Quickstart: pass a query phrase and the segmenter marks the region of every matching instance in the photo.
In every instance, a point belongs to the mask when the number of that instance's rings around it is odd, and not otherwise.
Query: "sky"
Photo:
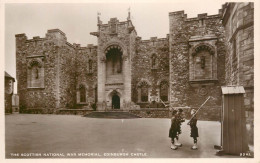
[[[116,17],[121,21],[126,21],[129,8],[131,13],[131,19],[136,29],[138,36],[142,37],[143,41],[152,37],[165,38],[169,31],[169,12],[184,10],[188,17],[188,18],[197,17],[197,14],[206,13],[209,15],[215,15],[225,2],[220,0],[216,0],[214,1],[196,1],[182,2],[164,1],[159,3],[155,1],[152,3],[136,1],[123,1],[119,3],[47,3],[34,3],[36,4],[28,3],[19,4],[17,3],[6,3],[4,7],[5,29],[4,33],[5,60],[4,58],[5,64],[4,69],[12,76],[16,78],[15,43],[15,34],[25,33],[29,39],[35,36],[45,37],[45,35],[49,29],[54,29],[58,28],[66,34],[68,42],[81,44],[81,46],[85,46],[88,44],[97,44],[97,38],[89,33],[97,31],[97,12],[101,13],[100,19],[105,25],[111,18]],[[16,93],[16,84],[14,92]]]

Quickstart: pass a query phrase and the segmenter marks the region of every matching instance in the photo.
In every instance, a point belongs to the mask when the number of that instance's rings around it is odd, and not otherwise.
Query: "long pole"
[[[194,115],[193,113],[193,115],[187,124],[189,125],[190,122],[195,116],[198,112],[206,103],[211,97],[210,95],[206,100],[199,108],[195,113]]]
[[[166,105],[160,98],[160,101],[164,104],[165,108],[167,106],[168,107],[170,105]]]

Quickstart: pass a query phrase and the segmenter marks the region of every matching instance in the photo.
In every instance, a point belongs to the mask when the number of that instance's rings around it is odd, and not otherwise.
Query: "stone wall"
[[[93,112],[93,110],[81,109],[61,109],[57,111],[56,114],[67,115],[80,115],[84,116],[85,115]]]
[[[136,49],[136,53],[132,60],[132,101],[138,104],[142,107],[144,107],[154,100],[155,99],[151,99],[152,96],[159,98],[159,88],[160,82],[165,80],[169,83],[169,46],[168,38],[161,38],[153,37],[149,40],[141,40],[141,38],[138,38],[136,43],[137,47]],[[140,94],[140,92],[138,92],[138,84],[142,81],[147,81],[150,85],[148,98],[148,102],[141,102],[138,98],[138,94]],[[157,58],[156,59],[154,67],[153,67],[152,63],[152,59],[153,55]],[[159,100],[156,101],[159,102]]]
[[[90,44],[86,47],[80,47],[80,45],[75,45],[76,47],[77,54],[76,65],[77,69],[76,76],[76,82],[77,100],[77,104],[80,104],[76,107],[86,106],[89,103],[95,103],[97,99],[97,72],[97,46],[92,46],[94,45]],[[79,95],[80,97],[79,87],[80,85],[84,85],[86,89],[86,102],[84,103],[80,102]]]
[[[76,65],[75,67],[76,61],[76,53],[73,46],[67,43],[58,49],[58,69],[58,78],[59,84],[58,89],[59,91],[58,108],[75,108],[76,102]]]
[[[55,110],[55,108],[64,107],[69,103],[69,105],[73,105],[74,102],[73,97],[75,97],[74,88],[72,88],[75,81],[75,76],[71,76],[75,73],[75,69],[73,66],[75,62],[74,52],[74,48],[67,43],[65,34],[61,31],[57,29],[53,30],[48,30],[45,38],[35,37],[32,39],[27,39],[26,34],[20,34],[16,35],[16,57],[17,71],[18,93],[20,95],[19,102],[22,113],[24,109],[25,110],[36,109],[48,109]],[[28,66],[32,62],[40,62],[43,73],[40,74],[42,85],[38,87],[30,87],[27,83],[29,82],[30,78],[27,77],[30,72]]]
[[[209,16],[206,14],[200,14],[195,18],[188,18],[184,11],[175,12],[169,13],[170,25],[169,41],[170,55],[170,82],[171,80],[170,89],[170,101],[172,107],[182,107],[186,106],[194,108],[198,108],[207,98],[208,96],[212,96],[213,98],[209,100],[205,107],[217,109],[216,110],[208,109],[202,110],[208,119],[216,119],[214,113],[219,111],[220,106],[221,108],[221,91],[220,86],[225,84],[225,54],[226,54],[224,38],[224,29],[221,23],[220,15],[213,15]],[[205,67],[205,72],[211,73],[209,78],[192,80],[191,76],[193,67],[190,67],[192,62],[197,60],[192,58],[197,56],[194,56],[193,51],[197,45],[202,47],[206,46],[208,48],[203,48],[208,51],[211,58],[211,62],[212,66]]]
[[[249,132],[249,143],[253,145],[254,112],[254,3],[250,3],[226,3],[221,10],[222,14],[223,24],[225,28],[226,41],[227,49],[227,56],[225,61],[226,67],[226,81],[227,85],[237,85],[244,86],[245,90],[244,99],[244,105],[246,113],[247,128]]]
[[[32,39],[28,40],[25,34],[16,35],[16,59],[17,71],[18,93],[20,96],[19,103],[22,109],[39,108],[56,108],[56,87],[57,83],[55,81],[57,73],[56,72],[56,60],[57,58],[56,53],[57,47],[53,41],[48,39],[36,37]],[[28,87],[27,83],[28,77],[27,79],[28,71],[28,63],[35,58],[41,60],[43,64],[44,72],[44,76],[42,80],[44,80],[44,87],[32,88]]]

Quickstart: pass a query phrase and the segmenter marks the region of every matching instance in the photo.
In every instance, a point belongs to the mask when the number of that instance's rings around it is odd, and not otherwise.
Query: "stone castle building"
[[[222,14],[222,23],[224,27],[225,31],[225,35],[227,51],[225,63],[226,67],[226,85],[240,85],[244,86],[245,91],[244,98],[244,107],[246,115],[246,119],[248,126],[248,136],[250,144],[254,144],[254,135],[253,131],[254,125],[254,3],[228,3],[223,5]]]
[[[229,50],[236,44],[242,45],[241,38],[245,36],[238,30],[235,43],[230,43],[227,37],[231,35],[229,29],[236,26],[235,21],[240,23],[238,18],[227,25],[226,17],[227,13],[233,11],[226,5],[215,15],[200,14],[195,18],[188,18],[184,11],[169,12],[169,34],[164,38],[152,37],[148,40],[143,40],[137,34],[137,30],[131,20],[129,14],[126,21],[120,21],[116,18],[112,18],[107,23],[103,23],[98,16],[97,31],[90,34],[98,38],[98,46],[90,44],[85,47],[67,42],[66,34],[58,29],[48,30],[45,38],[35,37],[28,39],[25,34],[16,34],[16,55],[18,92],[21,105],[25,110],[38,109],[44,112],[55,112],[60,109],[86,108],[91,109],[91,105],[96,103],[96,109],[100,111],[115,110],[125,110],[133,112],[145,108],[164,108],[165,104],[170,105],[171,108],[197,108],[210,96],[214,97],[206,105],[204,111],[200,113],[203,118],[219,119],[221,111],[221,86],[232,84],[248,84],[249,88],[253,86],[253,65],[252,61],[240,63],[229,58],[236,53]],[[243,76],[238,73],[234,72],[239,67],[250,69],[249,76]],[[250,93],[246,95],[250,101],[248,107],[252,107],[252,89],[248,89]],[[238,6],[250,6],[250,12],[254,12],[252,3],[239,3]],[[240,77],[240,83],[230,82]],[[237,17],[246,19],[244,14]],[[249,36],[253,36],[251,27]],[[251,48],[250,56],[254,56]],[[249,41],[244,41],[245,46]]]

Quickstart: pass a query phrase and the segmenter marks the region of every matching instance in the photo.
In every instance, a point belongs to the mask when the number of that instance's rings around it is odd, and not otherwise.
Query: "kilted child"
[[[179,143],[179,136],[181,133],[181,124],[185,121],[182,115],[183,111],[182,109],[178,109],[177,116],[176,114],[177,120],[177,134],[175,142],[175,146],[181,147],[182,145],[183,144]]]
[[[191,129],[191,134],[189,135],[193,138],[194,144],[194,145],[190,148],[194,150],[198,149],[197,144],[197,137],[199,137],[198,132],[197,124],[197,120],[196,115],[190,120],[191,121],[187,124],[190,125]],[[196,110],[194,109],[191,110],[191,115],[193,116],[196,112]]]
[[[178,127],[176,113],[178,112],[175,110],[172,111],[171,126],[169,132],[169,136],[171,139],[171,149],[176,150],[178,147],[174,144],[174,140],[177,136],[177,131]]]

